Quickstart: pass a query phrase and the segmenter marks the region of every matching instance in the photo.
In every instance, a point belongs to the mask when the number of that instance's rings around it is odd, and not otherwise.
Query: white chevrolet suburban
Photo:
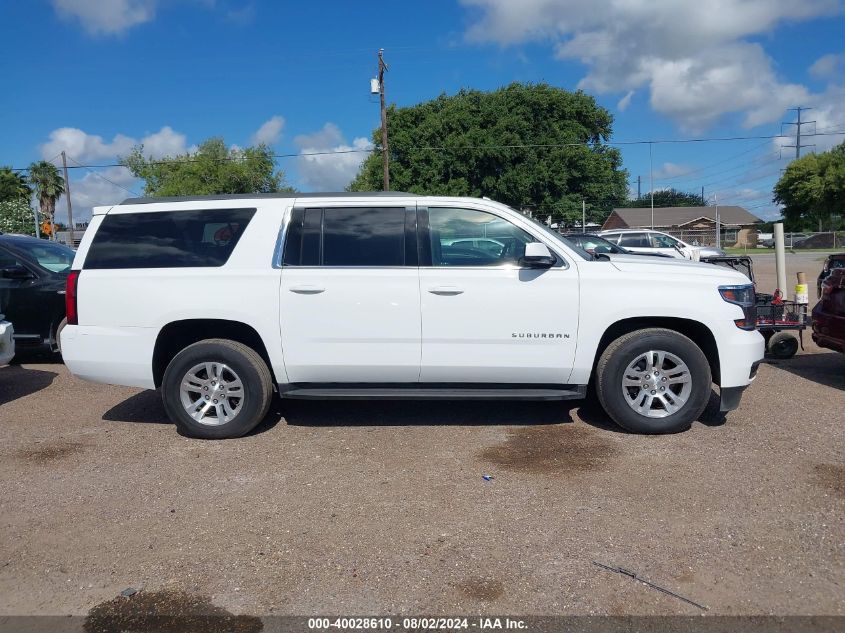
[[[764,353],[763,338],[754,329],[753,287],[741,273],[706,264],[631,255],[591,255],[507,206],[484,199],[419,196],[401,193],[265,194],[127,200],[113,207],[97,207],[79,248],[67,284],[67,325],[60,336],[63,358],[72,374],[91,381],[160,389],[166,411],[183,434],[205,438],[238,437],[248,432],[265,416],[274,390],[283,398],[500,399],[581,399],[592,381],[603,408],[622,428],[643,433],[675,432],[688,428],[706,407],[713,381],[719,385],[723,412],[736,408]]]

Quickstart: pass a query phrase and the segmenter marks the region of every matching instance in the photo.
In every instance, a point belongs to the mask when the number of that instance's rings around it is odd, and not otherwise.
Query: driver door
[[[420,282],[422,325],[422,356],[420,381],[424,383],[565,384],[573,366],[578,324],[579,302],[577,269],[558,254],[556,265],[546,269],[523,268],[519,263],[527,243],[545,241],[490,209],[474,208],[468,202],[466,208],[434,207],[419,210]],[[502,244],[502,249],[480,248],[479,240]]]

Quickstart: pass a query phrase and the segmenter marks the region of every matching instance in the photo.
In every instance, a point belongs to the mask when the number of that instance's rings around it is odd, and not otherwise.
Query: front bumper
[[[14,330],[12,324],[6,321],[0,321],[0,365],[8,364],[14,356],[15,352],[15,342],[13,336]]]
[[[742,396],[747,386],[743,387],[734,387],[722,388],[720,391],[720,412],[726,412],[733,411],[739,407]]]

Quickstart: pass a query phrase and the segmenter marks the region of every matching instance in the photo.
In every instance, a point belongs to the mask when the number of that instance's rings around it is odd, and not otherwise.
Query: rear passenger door
[[[290,383],[394,383],[417,382],[419,377],[421,348],[421,323],[416,238],[416,209],[393,200],[388,204],[364,204],[352,206],[347,199],[342,205],[294,206],[286,228],[282,259],[280,321],[285,366]]]
[[[645,233],[635,232],[637,233],[625,233],[621,234],[618,244],[620,246],[631,252],[643,252],[647,253],[653,251],[648,235]]]

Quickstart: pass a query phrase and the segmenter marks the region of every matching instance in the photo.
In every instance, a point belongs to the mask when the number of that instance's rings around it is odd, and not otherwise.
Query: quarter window
[[[538,241],[528,233],[496,215],[478,210],[455,208],[428,208],[432,262],[433,266],[495,266],[505,264],[517,264],[524,254],[526,243]]]
[[[85,269],[179,268],[188,267],[218,267],[225,264],[256,211],[252,209],[214,209],[190,211],[156,212],[110,214],[105,217],[95,235],[84,264]]]

